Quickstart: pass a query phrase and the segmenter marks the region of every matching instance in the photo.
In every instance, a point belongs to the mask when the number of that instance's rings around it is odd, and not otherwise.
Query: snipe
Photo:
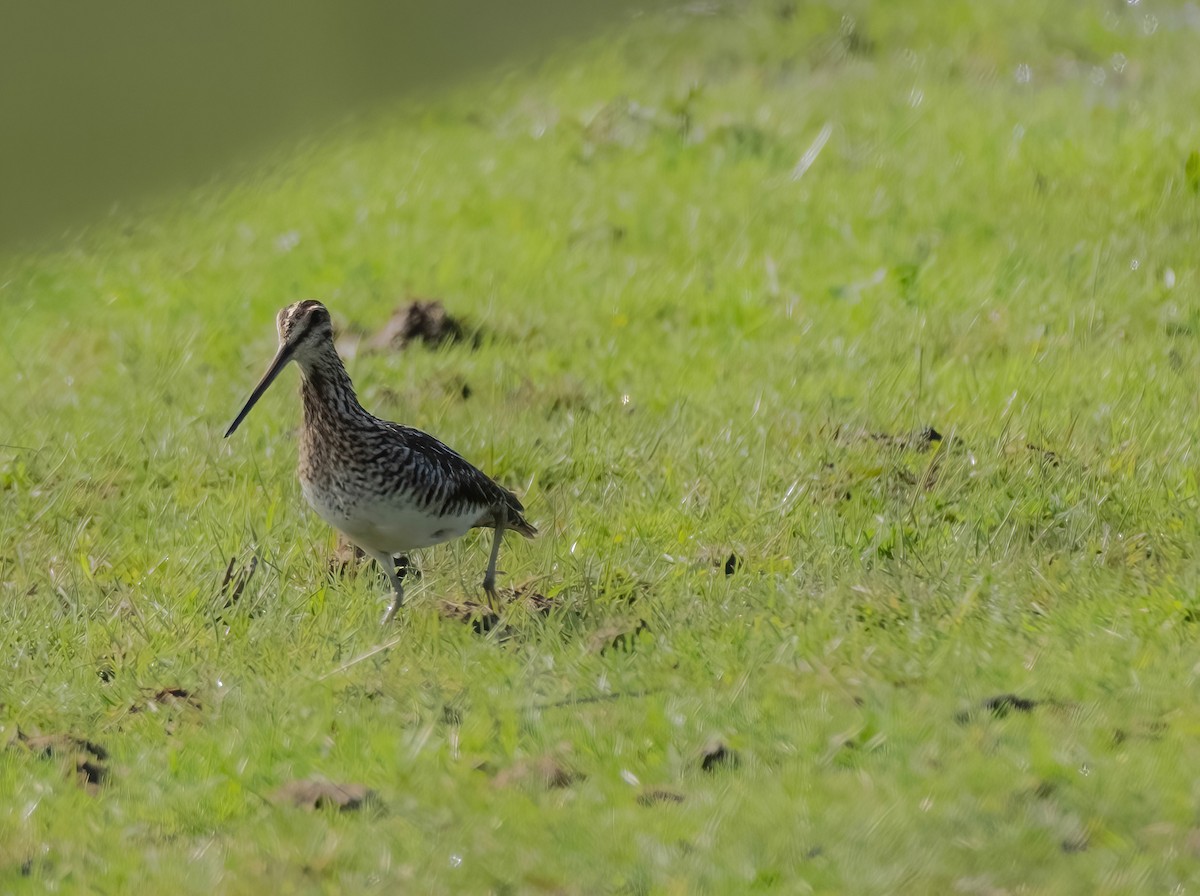
[[[477,526],[494,529],[490,558],[482,585],[491,602],[496,602],[495,579],[499,548],[506,529],[532,538],[537,530],[524,519],[520,500],[443,443],[419,430],[377,418],[362,408],[334,344],[330,315],[322,303],[308,299],[283,308],[276,317],[280,344],[274,359],[224,436],[232,434],[285,366],[294,360],[301,369],[304,417],[299,448],[299,476],[303,495],[319,516],[357,544],[385,570],[395,594],[383,621],[390,621],[403,601],[403,586],[394,566],[394,555],[458,538]]]

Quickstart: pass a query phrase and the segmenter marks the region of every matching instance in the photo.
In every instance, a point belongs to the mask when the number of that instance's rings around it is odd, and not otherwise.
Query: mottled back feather
[[[435,437],[415,428],[374,418],[389,433],[391,446],[401,446],[408,452],[408,464],[398,471],[393,489],[419,491],[423,505],[436,508],[439,512],[454,514],[463,509],[477,506],[485,509],[477,525],[493,527],[500,522],[499,514],[502,510],[505,516],[504,527],[532,538],[537,530],[523,518],[524,507],[514,494],[501,486]]]

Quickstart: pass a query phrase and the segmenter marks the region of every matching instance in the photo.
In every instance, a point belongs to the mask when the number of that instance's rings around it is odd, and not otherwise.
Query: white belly
[[[361,497],[356,500],[342,500],[320,493],[302,481],[301,486],[305,499],[321,518],[365,549],[394,554],[429,546],[461,537],[478,521],[483,512],[482,508],[465,508],[455,516],[436,515],[433,508],[421,509],[398,499]]]

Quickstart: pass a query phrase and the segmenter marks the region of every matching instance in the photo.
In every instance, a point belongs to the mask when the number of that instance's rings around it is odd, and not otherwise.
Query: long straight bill
[[[291,358],[291,346],[281,345],[270,365],[238,414],[225,433],[224,437],[227,438],[234,432]]]

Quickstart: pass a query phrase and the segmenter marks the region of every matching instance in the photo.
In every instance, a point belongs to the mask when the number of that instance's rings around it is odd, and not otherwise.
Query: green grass
[[[747,4],[653,15],[541,64],[390,110],[250,175],[136,215],[125,211],[61,248],[3,261],[0,426],[0,737],[0,891],[123,892],[723,893],[760,892],[1187,892],[1200,885],[1197,424],[1200,69],[1194,11],[1168,4],[919,3]],[[422,553],[422,577],[393,629],[378,629],[386,586],[369,566],[341,579],[327,570],[334,534],[304,506],[295,480],[296,374],[290,371],[228,442],[220,436],[274,350],[274,310],[305,296],[325,299],[339,325],[376,329],[407,296],[438,297],[484,333],[481,345],[355,356],[348,365],[368,409],[430,430],[521,494],[542,537],[505,542],[503,585],[527,584],[556,601],[546,618],[515,605],[492,637],[439,615],[440,600],[473,597],[486,560],[486,535]],[[309,775],[370,786],[379,800],[361,812],[306,811],[270,801],[278,786]],[[19,746],[17,732],[85,736],[108,749],[108,779],[93,793],[77,784],[69,757],[43,758]],[[262,558],[235,609],[224,610],[223,570]],[[1030,711],[990,712],[983,703],[1006,692],[1042,702]],[[896,438],[930,425],[947,437],[924,453]],[[704,771],[701,752],[717,739],[739,760]],[[575,777],[551,788],[531,769],[550,760]],[[197,704],[147,705],[169,687],[187,689]],[[828,124],[828,140],[797,179],[797,164]],[[683,798],[644,804],[657,789]]]

